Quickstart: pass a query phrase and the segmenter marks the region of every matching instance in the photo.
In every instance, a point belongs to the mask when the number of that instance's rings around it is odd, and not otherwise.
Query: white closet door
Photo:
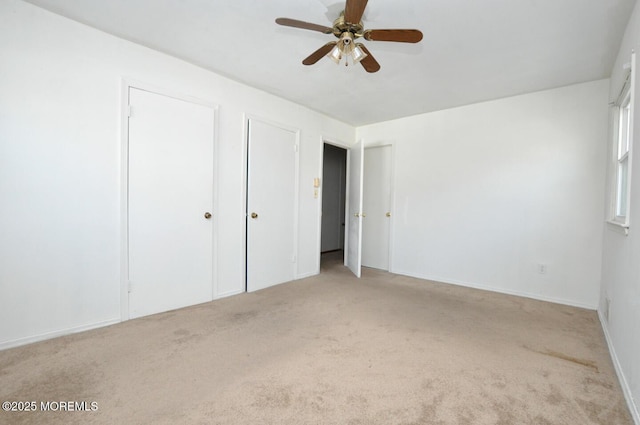
[[[213,108],[130,87],[129,94],[131,113],[129,120],[128,223],[129,279],[130,283],[129,316],[133,318],[209,301],[213,298],[213,230],[212,219],[208,214],[213,214],[213,168],[214,112]]]
[[[364,173],[363,202],[363,211],[366,216],[363,220],[362,266],[385,270],[389,270],[389,238],[391,214],[391,146],[385,146],[366,148],[364,154],[364,162],[366,166]]]
[[[298,173],[297,166],[298,157],[296,132],[257,120],[252,118],[249,122],[248,141],[247,212],[247,291],[253,291],[295,279],[296,274],[297,202]]]

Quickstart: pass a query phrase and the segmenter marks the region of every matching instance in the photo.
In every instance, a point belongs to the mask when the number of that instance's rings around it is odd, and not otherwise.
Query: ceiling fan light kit
[[[347,66],[350,58],[354,64],[360,63],[367,72],[371,73],[379,71],[380,66],[365,46],[361,43],[354,42],[358,37],[370,41],[388,41],[395,42],[416,43],[422,40],[423,36],[421,31],[414,29],[393,29],[365,30],[361,20],[368,0],[346,0],[345,9],[334,22],[332,27],[315,24],[288,18],[277,18],[276,23],[280,25],[321,32],[325,34],[332,34],[340,40],[325,44],[302,61],[303,65],[312,65],[319,61],[322,57],[326,56],[339,65],[343,57]]]
[[[352,60],[353,58],[354,63],[357,63],[364,59],[367,55],[361,47],[362,45],[358,43],[354,47],[351,52]]]
[[[341,34],[340,39],[337,43],[326,56],[333,60],[336,64],[340,64],[342,58],[345,57],[345,66],[349,64],[348,60],[350,57],[354,64],[359,62],[368,55],[362,50],[361,45],[354,44],[353,39],[354,37],[352,33],[346,31]]]
[[[330,58],[332,60],[337,64],[339,64],[342,58],[342,53],[340,49],[337,44],[336,44],[326,56]]]

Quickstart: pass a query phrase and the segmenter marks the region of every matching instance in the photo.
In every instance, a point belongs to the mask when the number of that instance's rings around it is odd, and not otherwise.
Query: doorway
[[[347,175],[347,150],[325,142],[323,147],[322,200],[321,229],[321,269],[344,264],[345,230],[346,193]]]
[[[364,148],[364,143],[360,141],[347,150],[329,143],[323,143],[323,181],[321,223],[320,271],[341,264],[345,265],[359,278],[362,266],[389,271],[391,267],[391,251],[390,247],[392,214],[393,149],[392,145],[381,145]]]

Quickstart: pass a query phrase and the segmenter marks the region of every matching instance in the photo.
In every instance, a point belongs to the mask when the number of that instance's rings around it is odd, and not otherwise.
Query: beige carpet
[[[335,261],[324,267],[320,276],[100,329],[0,352],[0,401],[37,401],[37,412],[0,412],[1,424],[447,424],[575,424],[632,425],[595,312],[581,309],[414,279],[367,269],[359,281]],[[85,401],[97,411],[40,412],[41,402]]]

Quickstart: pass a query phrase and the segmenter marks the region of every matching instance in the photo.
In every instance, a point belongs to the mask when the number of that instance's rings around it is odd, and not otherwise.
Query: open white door
[[[350,149],[349,162],[348,166],[349,170],[348,181],[348,202],[347,213],[349,226],[348,227],[347,249],[345,263],[350,270],[359,278],[361,273],[362,226],[363,186],[364,144],[360,141]]]

